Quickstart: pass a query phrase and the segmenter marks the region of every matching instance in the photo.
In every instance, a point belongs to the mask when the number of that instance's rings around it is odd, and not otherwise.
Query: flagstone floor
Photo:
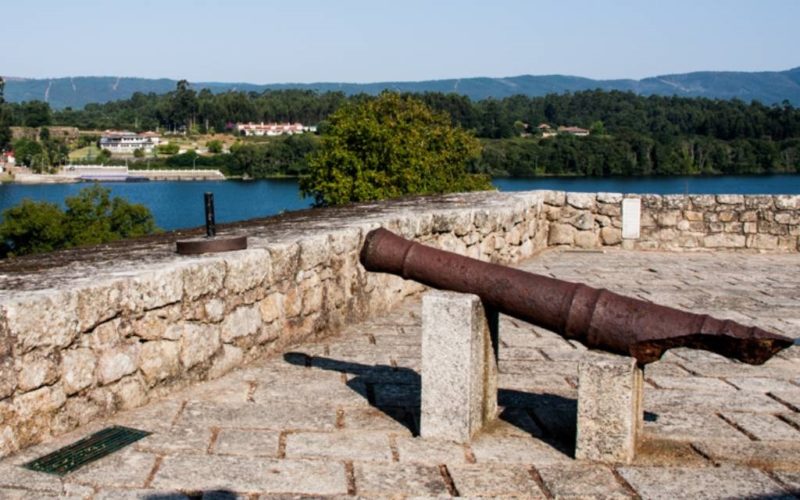
[[[554,334],[508,317],[500,317],[500,404],[503,409],[498,422],[467,445],[419,439],[420,300],[410,299],[389,315],[352,326],[339,335],[257,363],[106,421],[95,423],[0,461],[0,498],[171,499],[176,498],[417,497],[444,496],[542,498],[787,498],[800,497],[800,345],[789,348],[762,366],[747,366],[704,351],[676,349],[645,369],[645,437],[634,464],[613,466],[574,460],[577,364],[585,349]],[[800,255],[767,255],[731,253],[565,252],[551,250],[519,266],[527,270],[605,288],[643,299],[763,327],[796,338],[800,337]],[[124,425],[153,432],[149,437],[63,477],[29,471],[19,465],[112,424]]]

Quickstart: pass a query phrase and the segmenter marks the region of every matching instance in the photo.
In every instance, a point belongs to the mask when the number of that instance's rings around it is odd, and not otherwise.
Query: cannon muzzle
[[[361,264],[369,271],[390,273],[436,288],[478,295],[485,304],[503,313],[552,331],[568,339],[574,339],[591,348],[634,357],[642,364],[654,362],[668,349],[676,347],[703,349],[751,364],[762,364],[776,353],[793,344],[792,339],[754,327],[746,326],[730,320],[720,320],[707,315],[691,313],[580,284],[560,280],[470,258],[409,241],[384,229],[375,229],[368,234],[360,255]]]

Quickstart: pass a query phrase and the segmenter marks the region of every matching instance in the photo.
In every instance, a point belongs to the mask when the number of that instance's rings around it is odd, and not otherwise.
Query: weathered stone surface
[[[271,269],[269,252],[265,249],[259,248],[252,248],[242,252],[238,252],[234,255],[226,256],[225,261],[227,267],[227,271],[224,280],[224,287],[229,293],[238,294],[262,285],[269,280]]]
[[[208,301],[203,305],[206,319],[210,322],[216,323],[222,321],[225,317],[225,305],[224,301],[220,299],[215,298]]]
[[[180,339],[180,358],[182,366],[187,369],[192,367],[209,359],[219,348],[221,344],[218,328],[208,325],[189,323],[182,324],[182,331]]]
[[[228,315],[222,323],[221,330],[221,338],[223,342],[230,342],[237,338],[257,334],[261,324],[261,316],[258,307],[254,305],[252,306],[243,306],[238,308]]]
[[[72,395],[93,384],[95,380],[94,374],[96,365],[96,355],[89,349],[79,348],[64,351],[62,355],[61,376],[64,390],[67,395]]]
[[[566,194],[566,203],[571,206],[575,208],[582,209],[591,209],[595,207],[595,203],[596,197],[594,193],[574,193],[570,192]]]
[[[437,467],[423,466],[408,464],[380,464],[360,463],[355,465],[355,480],[356,492],[360,495],[367,497],[372,497],[380,495],[393,496],[442,496],[447,494],[447,488]]]
[[[65,348],[74,340],[79,333],[79,319],[77,313],[77,299],[75,294],[64,291],[47,291],[27,294],[14,302],[5,304],[5,319],[9,334],[16,339],[18,356],[36,348],[51,349]]]
[[[497,408],[497,375],[491,329],[498,319],[484,309],[478,296],[450,292],[434,291],[424,294],[422,310],[422,368],[421,435],[426,438],[437,438],[465,442],[496,416]]]
[[[644,498],[663,499],[712,497],[719,498],[730,498],[783,497],[787,493],[764,473],[753,469],[724,467],[719,468],[651,467],[625,467],[619,471],[623,478]]]
[[[574,242],[575,246],[579,248],[594,248],[599,246],[599,241],[598,234],[594,231],[578,231],[575,235]]]
[[[603,244],[608,246],[617,245],[621,243],[622,239],[622,233],[620,229],[613,227],[603,227],[600,232],[601,239]]]
[[[642,370],[636,365],[636,359],[596,352],[587,352],[579,363],[578,418],[576,445],[576,458],[607,462],[620,462],[629,463],[633,460],[638,438],[641,433],[643,418],[642,396],[643,388]]]
[[[745,246],[746,240],[744,235],[736,234],[719,233],[705,236],[703,239],[703,246],[710,248],[740,248]]]
[[[136,371],[138,366],[138,360],[140,344],[130,344],[116,349],[104,352],[99,356],[97,366],[97,374],[98,380],[101,384],[106,385],[116,381]]]
[[[555,498],[605,498],[626,499],[632,497],[615,478],[610,468],[604,466],[584,463],[571,463],[573,464],[543,467],[538,469],[544,483]]]
[[[286,440],[286,458],[324,458],[344,460],[391,462],[392,458],[388,434],[379,432],[373,433],[360,431],[356,432],[335,432],[331,433],[311,432],[301,432],[290,434]]]
[[[228,372],[243,363],[244,353],[242,349],[228,344],[223,344],[221,351],[214,360],[211,368],[209,371],[209,378],[216,378]]]
[[[138,313],[159,308],[179,302],[183,296],[183,285],[181,277],[182,269],[177,266],[154,266],[145,272],[139,272],[125,283],[129,286],[123,287],[120,301],[123,311]]]
[[[179,490],[190,484],[194,491],[210,491],[219,490],[273,493],[287,493],[314,495],[326,495],[347,494],[347,487],[343,467],[340,463],[329,461],[279,460],[260,457],[220,456],[187,456],[165,457],[151,484],[153,488]]]
[[[557,223],[552,223],[550,226],[548,236],[548,245],[573,245],[577,231],[572,225]]]
[[[184,266],[181,276],[184,296],[189,300],[195,300],[203,296],[216,293],[222,288],[226,272],[226,266],[223,260],[213,257],[204,257],[200,258],[194,258],[192,263]]]
[[[265,323],[270,323],[280,317],[283,306],[283,295],[278,293],[272,293],[259,302],[259,308],[261,315],[261,320]]]
[[[35,351],[17,359],[18,382],[17,386],[19,391],[23,392],[27,392],[40,387],[46,384],[53,384],[58,378],[59,374],[57,370],[57,356],[54,354],[45,354],[39,351]]]
[[[448,462],[448,470],[454,482],[455,487],[461,497],[482,498],[512,498],[541,499],[548,498],[541,490],[532,477],[528,470],[521,466],[502,466],[494,464],[466,465],[451,466]]]
[[[84,467],[70,475],[70,480],[82,484],[98,487],[143,487],[148,479],[148,477],[154,466],[156,458],[153,454],[142,453],[129,448],[120,451]]]
[[[162,338],[176,340],[180,336],[167,331],[180,319],[180,309],[177,305],[173,305],[151,311],[146,312],[143,317],[134,321],[133,330],[136,335],[144,339],[153,340],[158,340]]]
[[[142,344],[139,355],[138,364],[144,376],[147,383],[151,386],[160,381],[177,375],[180,370],[180,363],[179,359],[180,347],[178,343],[173,341],[152,341]]]
[[[214,453],[223,455],[258,456],[277,458],[279,450],[279,443],[280,433],[276,431],[250,430],[228,429],[222,429],[217,438],[213,451]]]

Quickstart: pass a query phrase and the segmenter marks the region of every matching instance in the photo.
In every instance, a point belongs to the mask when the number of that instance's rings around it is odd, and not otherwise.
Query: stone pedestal
[[[483,426],[497,416],[497,329],[498,319],[496,311],[486,311],[477,296],[452,292],[432,291],[425,294],[422,301],[422,381],[420,433],[423,438],[437,438],[466,443]]]
[[[578,409],[577,422],[576,458],[609,463],[629,463],[633,460],[638,439],[642,432],[643,420],[642,396],[643,392],[643,374],[635,359],[627,357],[591,351],[586,353],[579,365]]]

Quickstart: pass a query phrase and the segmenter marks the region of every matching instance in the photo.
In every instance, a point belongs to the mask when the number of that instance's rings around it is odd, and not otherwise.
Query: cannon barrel
[[[555,332],[565,338],[576,340],[591,348],[635,357],[641,365],[659,360],[665,350],[675,347],[687,347],[707,350],[751,364],[762,364],[778,351],[792,345],[793,340],[755,327],[749,327],[730,320],[720,320],[707,315],[691,313],[598,289],[582,284],[568,282],[470,258],[407,240],[384,229],[375,229],[367,235],[360,254],[360,262],[369,271],[391,273],[435,288],[475,294],[487,305],[503,313]]]

